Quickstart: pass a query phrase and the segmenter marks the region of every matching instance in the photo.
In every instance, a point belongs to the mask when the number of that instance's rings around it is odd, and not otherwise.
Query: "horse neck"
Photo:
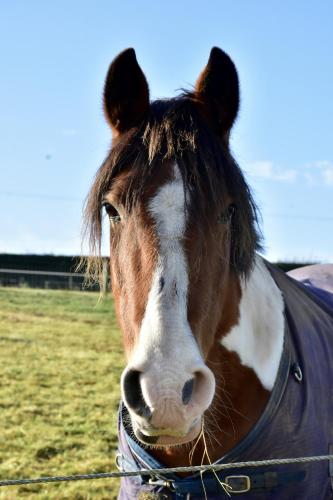
[[[216,380],[216,392],[212,407],[205,413],[204,434],[197,442],[190,460],[190,452],[193,445],[154,450],[153,454],[167,465],[198,465],[219,459],[232,448],[249,432],[264,410],[276,379],[283,348],[284,326],[284,307],[281,293],[273,280],[262,259],[258,256],[253,270],[248,278],[239,283],[231,277],[230,287],[238,290],[238,322],[230,327],[226,304],[222,310],[220,324],[215,336],[215,342],[208,356],[207,363],[214,373]]]

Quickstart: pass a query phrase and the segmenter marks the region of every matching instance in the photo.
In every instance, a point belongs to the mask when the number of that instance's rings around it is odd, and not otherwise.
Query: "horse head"
[[[112,131],[113,139],[111,151],[98,172],[88,200],[87,211],[92,240],[99,240],[101,233],[101,209],[105,210],[110,220],[110,260],[111,280],[117,315],[122,331],[127,363],[121,378],[122,398],[128,410],[135,435],[143,443],[158,446],[180,444],[193,440],[200,432],[203,416],[216,396],[219,373],[214,360],[214,354],[223,337],[238,321],[241,291],[240,278],[245,278],[251,271],[259,238],[256,229],[256,208],[244,178],[229,149],[229,135],[239,109],[239,87],[236,69],[228,55],[218,48],[213,48],[206,66],[198,79],[193,91],[187,91],[172,99],[150,102],[148,84],[132,49],[125,50],[112,63],[107,74],[104,91],[104,110]]]

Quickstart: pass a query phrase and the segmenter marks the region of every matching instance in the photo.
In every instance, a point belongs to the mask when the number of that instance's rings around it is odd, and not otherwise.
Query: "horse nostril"
[[[194,383],[194,378],[192,378],[185,383],[183,388],[182,391],[182,401],[184,405],[187,405],[191,399],[193,393]]]
[[[138,415],[148,420],[151,418],[151,412],[144,399],[142,393],[140,381],[140,377],[141,373],[139,371],[130,369],[125,374],[123,381],[123,388],[125,399],[126,405],[133,411]]]

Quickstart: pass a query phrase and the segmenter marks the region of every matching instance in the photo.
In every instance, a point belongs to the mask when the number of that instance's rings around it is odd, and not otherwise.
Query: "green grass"
[[[98,293],[0,288],[0,479],[43,476],[115,471],[114,458],[117,440],[116,435],[116,424],[119,395],[119,381],[123,363],[120,334],[115,321],[113,304],[109,297],[98,304]],[[113,480],[98,480],[16,487],[0,487],[0,499],[30,498],[45,499],[113,499],[117,497],[118,482]]]

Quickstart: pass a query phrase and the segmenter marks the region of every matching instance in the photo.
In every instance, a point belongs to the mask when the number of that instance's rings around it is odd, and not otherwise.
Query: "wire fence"
[[[32,270],[12,269],[0,268],[0,286],[9,286],[33,288],[56,289],[83,290],[85,274],[77,273],[45,271]]]
[[[48,271],[30,270],[14,269],[0,268],[0,286],[7,286],[27,288],[61,289],[72,290],[78,290],[99,291],[99,284],[90,284],[86,287],[85,278],[85,274],[81,273],[62,272]],[[110,288],[110,280],[107,265],[103,265],[103,294]]]
[[[160,477],[169,474],[193,472],[191,473],[214,471],[216,472],[231,469],[237,469],[249,467],[265,467],[275,465],[283,465],[299,463],[311,463],[323,461],[333,461],[333,454],[325,455],[302,457],[279,459],[273,459],[256,461],[238,462],[215,464],[197,466],[151,469],[144,469],[132,471],[124,471],[105,473],[85,474],[66,476],[52,476],[36,478],[28,478],[4,480],[0,480],[0,487],[7,486],[16,486],[26,484],[46,483],[57,482],[100,479],[113,478],[117,478],[137,476],[143,476]]]

